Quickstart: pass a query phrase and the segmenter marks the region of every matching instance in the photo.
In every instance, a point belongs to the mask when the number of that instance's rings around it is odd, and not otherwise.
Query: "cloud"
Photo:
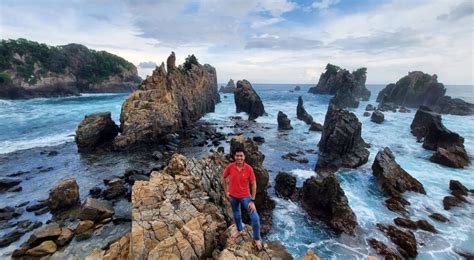
[[[140,62],[138,66],[139,68],[146,69],[152,68],[153,69],[158,66],[157,65],[155,62],[149,61],[147,62]]]
[[[311,7],[315,9],[323,10],[328,9],[332,6],[337,4],[341,1],[339,0],[317,0],[311,4]]]
[[[109,17],[105,16],[107,15],[101,14],[89,14],[89,16],[99,21],[108,21],[106,22],[110,21]]]
[[[450,12],[446,14],[441,15],[437,17],[440,20],[457,20],[474,14],[474,2],[471,0],[467,0],[452,8]]]
[[[323,46],[321,41],[316,40],[299,38],[295,37],[281,37],[274,35],[270,35],[266,34],[260,37],[256,37],[247,42],[245,46],[246,49],[262,49],[285,50],[302,50],[315,49],[319,48]]]

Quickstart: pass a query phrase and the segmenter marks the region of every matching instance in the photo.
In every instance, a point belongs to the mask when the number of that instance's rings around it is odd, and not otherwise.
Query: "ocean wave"
[[[15,151],[39,147],[55,146],[61,144],[74,140],[74,132],[70,132],[68,133],[64,133],[52,135],[44,136],[32,139],[27,138],[18,140],[9,140],[1,141],[0,144],[1,149],[0,154],[10,153]]]

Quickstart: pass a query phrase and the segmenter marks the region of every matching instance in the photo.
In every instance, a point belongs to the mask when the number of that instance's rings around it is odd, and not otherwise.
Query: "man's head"
[[[245,160],[245,151],[243,147],[241,146],[237,146],[234,150],[234,159],[237,165],[243,165],[243,164]]]

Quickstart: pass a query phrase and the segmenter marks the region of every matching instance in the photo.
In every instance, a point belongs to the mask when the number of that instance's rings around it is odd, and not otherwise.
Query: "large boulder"
[[[383,232],[388,235],[392,242],[398,246],[398,250],[400,254],[406,258],[414,258],[418,255],[417,249],[417,245],[415,235],[410,231],[403,231],[392,225],[377,224],[377,227]]]
[[[83,152],[92,151],[99,147],[109,144],[116,137],[118,133],[119,128],[111,118],[111,112],[100,112],[88,115],[82,120],[77,129],[75,139],[79,152]]]
[[[18,186],[21,182],[21,179],[4,177],[1,177],[0,180],[0,192],[8,191],[13,188]]]
[[[62,180],[54,187],[49,191],[48,205],[51,210],[59,210],[68,208],[77,205],[79,202],[79,187],[77,183],[75,178],[70,177]]]
[[[242,134],[231,139],[230,154],[233,154],[235,147],[244,145],[243,146],[246,152],[246,157],[245,161],[253,168],[255,174],[257,186],[257,191],[255,203],[258,212],[259,212],[261,223],[261,230],[262,234],[266,234],[270,230],[272,223],[272,211],[275,205],[274,201],[270,197],[267,191],[269,184],[269,174],[267,169],[262,165],[266,155],[259,151],[258,146],[253,140],[249,138],[245,139]],[[244,213],[244,220],[248,217]]]
[[[277,118],[278,126],[278,130],[290,130],[294,128],[291,125],[291,121],[286,114],[279,110]]]
[[[374,111],[371,116],[371,121],[376,123],[381,124],[384,120],[384,114],[381,112],[377,110],[378,111]]]
[[[35,231],[33,233],[27,241],[26,244],[31,248],[35,247],[45,241],[50,240],[54,240],[58,238],[61,234],[61,229],[58,223],[52,223],[47,225],[46,225]]]
[[[402,212],[404,206],[410,204],[401,195],[406,191],[412,191],[424,194],[426,193],[422,184],[407,172],[395,161],[395,157],[390,149],[387,147],[378,152],[373,163],[372,168],[373,173],[382,190],[390,199],[385,202],[387,206],[390,210],[397,211],[399,208]]]
[[[303,100],[301,96],[298,97],[297,114],[297,118],[303,121],[310,126],[313,121],[313,117],[307,113],[304,107]]]
[[[357,224],[356,216],[349,206],[347,198],[335,175],[332,174],[324,178],[312,177],[305,181],[302,188],[302,205],[309,214],[311,216],[326,222],[334,231],[341,233],[345,233],[350,235],[354,235]]]
[[[296,187],[296,178],[295,176],[285,172],[279,172],[276,177],[275,180],[275,191],[277,195],[287,199],[291,198],[293,194],[295,194],[297,188]]]
[[[462,168],[466,166],[471,162],[464,147],[464,138],[458,134],[447,129],[442,122],[441,115],[422,105],[417,111],[411,125],[411,131],[419,140],[423,140],[423,148],[431,150],[435,150],[435,152],[430,159],[431,161],[454,168]]]
[[[445,96],[446,90],[443,84],[437,81],[437,75],[431,75],[418,71],[413,71],[396,82],[396,84],[388,84],[384,89],[380,91],[377,97],[377,102],[384,103],[389,103],[401,106],[413,107],[417,107],[421,105],[427,106],[439,113],[446,113],[460,115],[468,115],[474,113],[474,104],[467,103],[460,99],[453,99],[449,96]]]
[[[321,74],[318,84],[314,87],[310,88],[308,92],[315,94],[336,94],[340,90],[346,88],[350,88],[350,91],[357,100],[361,99],[367,101],[370,97],[370,91],[366,88],[365,83],[367,78],[366,74],[368,69],[364,68],[360,68],[355,71],[351,73],[344,69],[342,69],[337,66],[331,64],[327,64],[325,72]]]
[[[369,152],[366,148],[366,144],[361,136],[362,125],[354,114],[345,110],[338,108],[334,105],[330,104],[327,111],[321,137],[319,144],[319,157],[315,169],[319,172],[336,172],[340,167],[355,168],[368,162]]]
[[[236,89],[236,86],[233,80],[231,79],[230,79],[225,87],[222,87],[219,91],[219,92],[224,93],[234,93]]]
[[[111,204],[107,201],[96,199],[89,197],[88,196],[82,205],[78,217],[79,219],[84,220],[100,221],[112,217],[114,214],[114,209]]]
[[[237,82],[237,86],[234,95],[234,99],[236,107],[236,113],[245,112],[249,114],[249,120],[253,120],[260,116],[265,114],[264,106],[261,99],[252,86],[249,81],[244,79]]]
[[[187,58],[185,63],[178,68],[174,63],[168,64],[168,72],[163,63],[153,71],[152,75],[143,81],[139,88],[127,97],[122,106],[120,119],[122,132],[114,141],[116,149],[123,149],[137,144],[161,142],[167,134],[176,132],[191,125],[206,113],[214,111],[216,103],[220,102],[217,90],[217,82],[216,71],[212,66],[199,64],[193,55]]]

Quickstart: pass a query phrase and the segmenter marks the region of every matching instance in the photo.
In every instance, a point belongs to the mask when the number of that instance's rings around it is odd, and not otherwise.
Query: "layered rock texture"
[[[359,101],[360,99],[367,101],[370,97],[370,91],[366,88],[365,84],[367,76],[366,77],[367,68],[361,68],[351,73],[348,71],[331,64],[326,65],[326,71],[321,75],[318,84],[314,87],[310,88],[308,92],[316,94],[332,94],[336,96],[330,102],[343,108],[348,107],[358,107]]]
[[[277,120],[278,126],[278,130],[290,130],[294,128],[291,125],[291,121],[286,114],[280,111],[278,113]]]
[[[447,129],[442,122],[441,115],[432,111],[427,107],[421,106],[417,111],[411,125],[411,132],[421,141],[423,141],[423,147],[426,149],[435,151],[431,157],[430,160],[436,163],[455,168],[462,168],[467,166],[470,162],[469,156],[468,156],[464,146],[464,138],[458,134]]]
[[[225,87],[221,86],[221,89],[220,87],[219,92],[224,93],[234,93],[236,89],[236,86],[233,80],[231,78]]]
[[[345,233],[350,235],[354,235],[357,224],[357,217],[349,206],[347,198],[338,181],[335,175],[332,174],[324,178],[312,177],[304,182],[302,190],[302,204],[306,211],[313,217],[324,221],[334,230],[339,233]]]
[[[395,157],[390,149],[387,147],[377,153],[374,162],[372,166],[373,174],[376,178],[383,192],[389,197],[391,197],[384,202],[389,210],[396,211],[405,212],[405,206],[411,204],[403,198],[402,194],[406,191],[411,191],[426,194],[423,185],[402,168],[400,166],[395,160]]]
[[[48,204],[49,208],[53,210],[59,210],[68,208],[75,205],[79,204],[79,187],[75,179],[76,178],[65,178],[59,183],[49,191]]]
[[[154,70],[152,75],[143,81],[139,88],[127,97],[122,106],[120,121],[122,133],[115,139],[114,144],[116,148],[121,149],[134,145],[147,142],[161,142],[164,135],[175,132],[187,127],[205,114],[214,111],[216,103],[220,102],[217,90],[216,70],[210,65],[200,65],[195,59],[189,59],[178,69],[174,63],[174,52],[168,60],[167,71],[164,64]]]
[[[264,154],[258,150],[258,147],[256,142],[249,138],[245,139],[243,135],[232,138],[230,150],[232,155],[236,146],[243,146],[245,150],[245,161],[253,168],[257,184],[257,191],[255,204],[260,217],[261,225],[261,233],[266,234],[270,230],[272,223],[272,211],[275,207],[275,203],[270,197],[267,191],[269,184],[269,174],[267,169],[262,165],[265,158]],[[244,220],[247,218],[246,214],[243,214]]]
[[[431,75],[418,71],[413,71],[399,80],[395,84],[391,83],[378,93],[377,102],[411,107],[417,107],[421,105],[427,106],[436,112],[445,114],[464,115],[474,114],[474,104],[469,103],[457,98],[453,99],[449,96],[445,96],[446,90],[443,84],[437,81],[437,75]]]
[[[102,51],[95,51],[77,43],[54,47],[23,39],[16,40],[1,40],[0,45],[3,60],[0,64],[0,98],[13,99],[23,99],[39,97],[51,97],[77,95],[84,92],[132,92],[137,86],[141,80],[137,73],[137,68],[131,63],[118,56]]]
[[[110,145],[112,141],[117,135],[119,131],[118,127],[112,119],[110,112],[101,112],[87,115],[86,115],[79,125],[76,131],[75,139],[79,152],[84,152],[93,151],[97,149],[97,148],[106,147]]]
[[[362,125],[354,114],[330,104],[327,111],[321,137],[319,144],[319,157],[315,168],[317,172],[321,173],[325,172],[330,173],[337,171],[340,167],[351,168],[355,168],[368,162],[369,152],[366,148],[366,144],[361,136]]]
[[[263,116],[265,113],[264,106],[261,99],[252,86],[249,81],[244,79],[237,82],[237,86],[234,95],[234,99],[236,107],[236,113],[245,112],[249,114],[249,120],[253,120],[260,116]]]

